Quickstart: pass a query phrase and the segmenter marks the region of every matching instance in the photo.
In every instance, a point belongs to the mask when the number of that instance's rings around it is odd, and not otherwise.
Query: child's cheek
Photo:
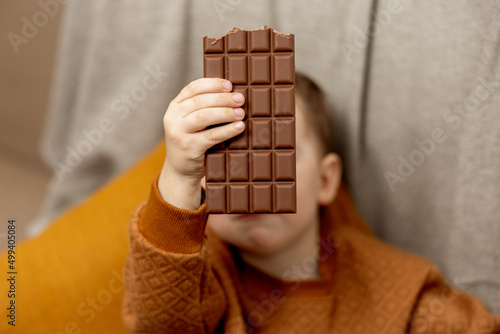
[[[229,228],[229,219],[224,215],[211,215],[208,217],[207,224],[208,226],[214,234],[218,236],[221,240],[227,241],[231,238]]]

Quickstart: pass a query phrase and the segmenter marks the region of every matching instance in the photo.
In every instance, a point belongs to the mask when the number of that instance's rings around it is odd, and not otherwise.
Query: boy
[[[490,315],[476,298],[447,287],[436,268],[424,260],[409,255],[382,243],[374,238],[357,215],[343,189],[339,188],[341,181],[341,160],[331,149],[330,118],[321,90],[307,77],[296,74],[296,132],[297,214],[212,215],[207,219],[200,183],[204,175],[204,161],[206,149],[237,135],[244,130],[243,95],[231,92],[231,82],[221,79],[199,79],[187,85],[170,104],[164,118],[166,153],[164,166],[147,203],[138,208],[131,221],[131,252],[125,270],[126,292],[123,311],[124,324],[132,331],[158,333],[443,333],[500,333],[500,317]],[[213,129],[210,125],[228,123]]]

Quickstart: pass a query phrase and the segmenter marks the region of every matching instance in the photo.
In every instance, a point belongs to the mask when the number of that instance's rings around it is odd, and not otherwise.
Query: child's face
[[[303,114],[301,103],[298,98],[296,109],[296,175],[297,197],[297,214],[253,214],[209,215],[208,222],[210,229],[222,240],[237,247],[240,251],[263,255],[270,255],[302,243],[300,239],[307,235],[311,235],[311,228],[315,231],[319,222],[319,204],[326,204],[335,196],[340,178],[340,162],[336,160],[338,164],[325,162],[325,159],[330,161],[334,158],[339,159],[336,155],[330,154],[322,158],[315,136],[310,129]]]

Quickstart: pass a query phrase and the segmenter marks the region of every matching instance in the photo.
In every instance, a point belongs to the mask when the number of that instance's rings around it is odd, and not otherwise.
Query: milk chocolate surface
[[[296,213],[295,117],[294,78],[294,34],[287,35],[279,33],[266,26],[259,30],[245,31],[235,27],[226,35],[217,39],[204,36],[204,76],[229,79],[233,84],[233,91],[242,93],[245,97],[243,108],[245,112],[244,120],[246,127],[243,133],[225,142],[212,147],[206,154],[206,193],[208,213]]]

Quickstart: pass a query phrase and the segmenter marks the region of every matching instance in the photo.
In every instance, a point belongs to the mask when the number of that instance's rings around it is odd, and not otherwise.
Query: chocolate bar
[[[205,163],[206,169],[206,196],[208,213],[296,213],[296,178],[295,145],[294,34],[284,35],[266,26],[258,30],[246,31],[235,27],[225,36],[218,38],[204,37],[204,77],[224,78],[232,82],[234,92],[241,92],[245,97],[244,111],[246,128],[243,133],[225,142],[216,145],[207,151]]]

